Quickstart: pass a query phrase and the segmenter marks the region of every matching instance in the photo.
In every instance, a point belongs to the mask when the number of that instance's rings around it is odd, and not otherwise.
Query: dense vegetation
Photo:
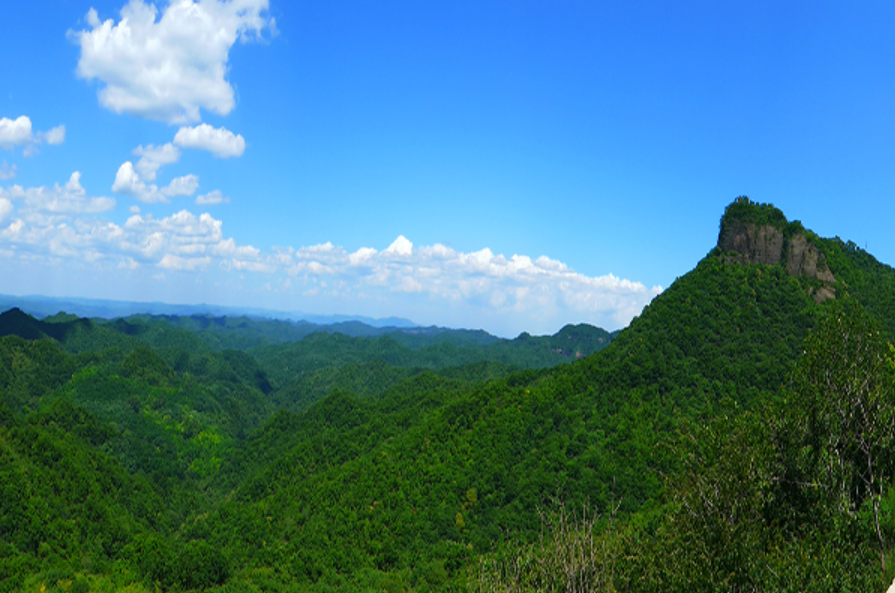
[[[447,591],[883,590],[895,571],[891,548],[895,537],[895,348],[895,271],[849,243],[810,236],[837,279],[837,298],[820,304],[811,298],[812,279],[790,276],[782,265],[740,265],[714,251],[655,300],[617,337],[588,326],[567,326],[556,335],[500,340],[488,334],[435,328],[362,328],[355,324],[306,334],[306,325],[239,318],[138,316],[110,321],[81,319],[62,314],[41,321],[15,310],[0,315],[0,521],[0,591]],[[774,208],[743,199],[728,207],[721,226],[746,222],[806,232]]]

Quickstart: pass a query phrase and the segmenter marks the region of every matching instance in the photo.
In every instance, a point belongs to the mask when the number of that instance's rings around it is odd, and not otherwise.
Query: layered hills
[[[326,330],[298,337],[289,326],[243,318],[133,316],[108,322],[59,316],[40,321],[13,309],[0,317],[0,440],[7,479],[0,508],[0,589],[292,591],[603,590],[880,590],[892,570],[891,543],[895,530],[895,494],[889,495],[895,461],[878,454],[894,404],[888,344],[895,336],[895,271],[851,243],[819,237],[772,206],[738,198],[723,213],[717,245],[616,336],[588,326],[568,326],[553,336],[500,340],[482,333],[420,328]],[[826,406],[839,396],[815,374],[841,368],[873,372],[865,400],[877,414],[860,429],[843,429]],[[875,452],[872,478],[863,471],[864,449]],[[582,551],[574,562],[561,555],[566,548]],[[855,343],[861,343],[860,362],[848,358]],[[838,474],[823,464],[838,455]],[[577,573],[577,590],[563,582]]]

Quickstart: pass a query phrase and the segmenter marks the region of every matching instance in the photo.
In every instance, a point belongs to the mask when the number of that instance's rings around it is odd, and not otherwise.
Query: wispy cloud
[[[5,160],[0,166],[0,180],[7,180],[15,178],[17,171],[17,166],[15,165],[10,166]]]
[[[6,198],[0,198],[0,223],[12,212],[14,208],[10,200]]]
[[[200,195],[196,198],[195,203],[198,205],[216,205],[230,202],[229,197],[224,196],[220,190],[214,190],[206,194]]]

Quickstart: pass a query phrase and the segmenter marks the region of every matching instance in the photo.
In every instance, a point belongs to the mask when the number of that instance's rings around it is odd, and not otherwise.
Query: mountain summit
[[[799,221],[788,222],[782,211],[772,205],[753,202],[747,197],[741,196],[728,206],[722,219],[717,247],[728,261],[734,261],[746,264],[758,263],[770,265],[783,265],[791,276],[802,276],[820,281],[819,286],[812,286],[810,290],[815,301],[819,303],[830,298],[835,298],[837,280],[828,265],[824,253],[819,249],[817,236],[805,229]]]

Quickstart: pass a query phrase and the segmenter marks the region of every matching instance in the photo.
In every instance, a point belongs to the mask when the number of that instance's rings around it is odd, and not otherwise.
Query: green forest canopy
[[[141,316],[109,322],[60,316],[40,321],[14,310],[0,316],[0,583],[0,590],[116,591],[310,591],[569,590],[568,577],[592,590],[654,591],[729,590],[882,590],[895,571],[891,556],[895,532],[893,370],[895,272],[849,242],[812,237],[837,279],[837,298],[819,305],[810,296],[811,280],[789,275],[783,265],[739,265],[712,252],[654,301],[617,338],[596,328],[569,326],[554,336],[497,340],[473,333],[319,333],[284,342],[288,327],[260,322]],[[724,218],[791,227],[778,209],[746,200],[729,205]]]

